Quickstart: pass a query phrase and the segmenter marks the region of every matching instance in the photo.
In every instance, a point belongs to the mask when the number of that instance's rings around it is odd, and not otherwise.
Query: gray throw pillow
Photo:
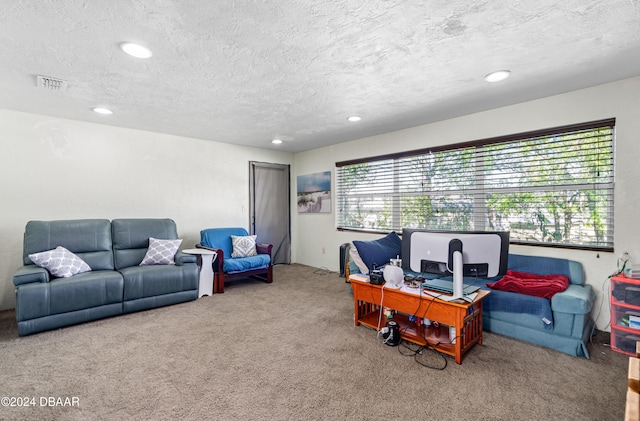
[[[55,247],[55,249],[38,253],[28,254],[29,258],[37,265],[46,269],[55,277],[66,278],[77,274],[92,271],[88,264],[79,257],[62,246]]]
[[[172,240],[164,240],[151,237],[149,239],[149,247],[140,265],[140,266],[151,265],[175,265],[175,255],[181,245],[182,239]]]
[[[257,235],[241,236],[235,236],[231,235],[233,249],[231,257],[235,258],[240,257],[248,257],[257,255],[256,242]]]

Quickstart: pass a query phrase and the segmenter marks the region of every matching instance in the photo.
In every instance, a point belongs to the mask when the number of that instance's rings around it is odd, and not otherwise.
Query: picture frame
[[[332,208],[331,193],[331,171],[316,173],[305,175],[301,175],[297,177],[297,203],[298,213],[331,213]]]

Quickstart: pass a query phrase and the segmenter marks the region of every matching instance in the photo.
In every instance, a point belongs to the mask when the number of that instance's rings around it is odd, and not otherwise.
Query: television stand
[[[392,318],[398,323],[402,339],[424,346],[430,346],[443,353],[453,356],[457,364],[461,364],[462,356],[477,343],[482,345],[482,301],[491,291],[479,290],[473,302],[466,302],[444,301],[418,289],[411,289],[404,286],[399,289],[384,288],[380,285],[375,285],[363,281],[354,276],[349,278],[353,289],[354,305],[354,322],[355,326],[362,324],[377,330],[384,326],[378,326],[385,323],[385,318],[380,316],[383,307],[395,310],[399,313]],[[420,325],[409,321],[409,314],[421,318],[426,318],[439,323],[440,327]],[[449,326],[456,327],[456,340],[453,344],[449,337]]]

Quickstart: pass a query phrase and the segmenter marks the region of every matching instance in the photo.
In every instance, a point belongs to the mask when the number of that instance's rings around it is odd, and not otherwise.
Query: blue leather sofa
[[[542,275],[551,274],[560,274],[568,276],[571,283],[565,291],[557,293],[550,299],[491,289],[485,285],[501,278],[464,278],[464,284],[475,284],[483,289],[490,290],[491,294],[483,301],[483,329],[489,331],[559,351],[574,356],[589,356],[587,345],[594,327],[591,317],[591,311],[596,297],[590,285],[585,285],[585,274],[581,263],[566,259],[508,254],[508,269],[519,272],[533,273]],[[350,259],[347,273],[356,273],[360,272],[356,264]],[[427,275],[429,279],[434,275]]]
[[[195,256],[176,252],[175,265],[159,265],[139,266],[147,251],[150,237],[161,239],[178,239],[175,222],[169,219],[116,219],[111,222],[105,219],[85,219],[79,220],[45,221],[29,221],[24,229],[23,266],[16,271],[13,277],[16,293],[16,317],[20,336],[127,313],[193,300],[197,298],[199,272]],[[64,247],[85,261],[92,271],[77,274],[67,278],[55,278],[45,269],[33,264],[28,255],[53,249],[59,246]]]

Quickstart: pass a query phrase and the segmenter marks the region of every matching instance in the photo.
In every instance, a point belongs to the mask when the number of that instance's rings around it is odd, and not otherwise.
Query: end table
[[[215,251],[205,249],[196,248],[192,249],[188,249],[182,250],[183,253],[197,255],[200,265],[199,285],[198,292],[198,298],[206,295],[210,296],[213,295],[213,278],[214,276],[212,264],[217,255]]]

